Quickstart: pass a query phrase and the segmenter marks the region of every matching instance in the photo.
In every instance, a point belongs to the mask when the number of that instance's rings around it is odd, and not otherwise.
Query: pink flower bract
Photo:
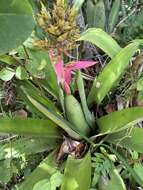
[[[61,83],[63,85],[65,92],[69,94],[70,92],[70,87],[69,87],[72,77],[72,71],[73,71],[86,68],[90,67],[96,64],[96,62],[94,61],[74,61],[69,64],[65,65],[64,64],[63,60],[59,60],[61,61],[57,61],[59,62],[55,64],[55,71],[57,76],[58,82],[59,83]]]

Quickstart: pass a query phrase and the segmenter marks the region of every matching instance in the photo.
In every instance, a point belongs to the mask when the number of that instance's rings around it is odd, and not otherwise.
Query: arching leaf
[[[37,119],[27,118],[21,118],[23,119],[17,118],[0,118],[0,133],[7,133],[12,134],[25,135],[38,137],[59,138],[60,138],[60,133],[58,129],[54,123],[52,121],[48,120]]]
[[[108,93],[117,83],[122,75],[123,74],[124,74],[126,68],[128,67],[129,63],[130,60],[135,53],[139,47],[139,43],[137,42],[135,42],[130,44],[120,51],[119,52],[105,67],[99,75],[95,80],[92,87],[88,97],[88,103],[89,105],[93,104],[93,102],[100,104],[105,97]],[[98,82],[98,86],[97,84]]]
[[[98,29],[94,28],[90,28],[87,30],[83,33],[82,33],[80,38],[79,39],[80,42],[81,40],[90,42],[94,44],[105,52],[108,56],[112,58],[113,57],[121,50],[121,48],[113,38],[101,29],[97,28]]]
[[[96,120],[97,123],[99,127],[100,132],[103,133],[112,133],[123,130],[143,120],[143,108],[141,107],[132,107],[134,108],[130,108],[124,109],[120,111],[113,112]]]

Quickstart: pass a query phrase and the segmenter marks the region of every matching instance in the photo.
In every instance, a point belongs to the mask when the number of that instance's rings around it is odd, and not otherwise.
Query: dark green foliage
[[[120,38],[121,42],[125,44],[126,43],[134,39],[136,39],[143,38],[143,7],[139,12],[129,17],[124,24],[123,28],[121,28],[120,34]]]

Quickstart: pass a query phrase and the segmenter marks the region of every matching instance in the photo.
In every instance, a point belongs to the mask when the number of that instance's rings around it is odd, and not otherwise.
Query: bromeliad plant
[[[124,17],[125,7],[125,2],[124,2],[120,0],[111,1],[97,0],[88,0],[90,1],[86,1],[85,6],[86,18],[88,26],[89,27],[93,27],[100,28],[108,32],[108,33],[112,33],[116,27],[116,26],[119,22],[120,17]]]
[[[133,181],[143,188],[143,183],[141,171],[143,170],[143,166],[140,162],[140,156],[143,152],[142,139],[143,129],[136,127],[138,122],[143,120],[143,107],[134,107],[120,110],[99,117],[92,108],[95,103],[100,109],[103,101],[109,96],[112,89],[117,85],[133,57],[143,42],[143,40],[135,40],[124,48],[120,47],[115,40],[102,30],[93,28],[86,31],[77,39],[78,30],[75,23],[75,16],[77,12],[78,1],[75,1],[74,8],[68,8],[65,0],[57,0],[52,11],[48,12],[42,3],[42,10],[38,17],[38,22],[42,28],[45,36],[43,39],[38,40],[33,44],[40,48],[32,50],[25,46],[27,58],[21,53],[21,49],[17,49],[18,54],[23,56],[25,62],[17,66],[23,59],[14,57],[7,55],[2,55],[1,59],[5,63],[11,63],[13,75],[11,76],[16,78],[17,90],[20,99],[23,99],[29,107],[28,109],[33,114],[31,118],[0,118],[0,132],[27,136],[32,136],[33,139],[29,140],[26,145],[26,139],[14,141],[11,154],[14,159],[20,155],[26,155],[35,154],[49,149],[49,154],[41,163],[21,184],[16,187],[20,190],[41,190],[45,189],[78,190],[98,189],[100,190],[113,189],[126,190],[125,180],[129,175],[128,179]],[[78,60],[65,62],[66,58],[70,55],[69,51],[76,47],[76,42],[87,41],[94,44],[109,56],[110,60],[95,79],[86,97],[83,74],[80,70],[95,65],[95,61],[80,61]],[[21,18],[23,16],[18,17],[17,13],[29,18],[29,14],[25,13],[21,5],[31,6],[26,0],[20,3],[20,5],[18,0],[11,4],[9,11],[16,14],[17,18]],[[10,159],[10,156],[6,153],[10,145],[1,146],[1,151],[0,160]],[[29,69],[28,65],[34,64],[38,60],[38,65],[37,69],[41,74],[34,73]],[[76,87],[72,89],[72,79],[75,79]],[[6,12],[3,0],[0,7]],[[4,53],[15,47],[6,47]],[[14,1],[9,0],[10,4]],[[79,95],[76,96],[75,90]],[[4,13],[3,17],[8,15]],[[0,50],[2,50],[2,43]]]

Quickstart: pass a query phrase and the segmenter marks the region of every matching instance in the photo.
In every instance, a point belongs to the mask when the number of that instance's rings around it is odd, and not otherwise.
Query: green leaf
[[[105,52],[106,54],[112,58],[113,57],[121,50],[121,48],[113,38],[101,29],[89,28],[91,29],[89,29],[83,33],[82,32],[80,39],[79,37],[80,42],[82,40],[90,42],[94,44]]]
[[[113,3],[109,16],[109,22],[108,20],[109,24],[109,32],[111,33],[113,30],[117,22],[119,16],[119,12],[121,4],[121,1],[119,0],[115,0]]]
[[[3,55],[0,55],[0,61],[9,65],[16,65],[18,62],[16,59],[9,55],[5,55],[7,54]]]
[[[77,82],[78,89],[80,97],[83,110],[84,111],[84,115],[86,120],[89,125],[89,126],[93,127],[93,126],[95,122],[95,120],[94,115],[92,115],[87,105],[85,92],[84,87],[84,82],[80,71],[78,71]]]
[[[85,0],[74,0],[73,8],[74,7],[78,12],[79,10],[82,6]]]
[[[50,90],[50,93],[51,91],[58,100],[59,97],[59,88],[57,80],[57,77],[55,72],[54,67],[51,61],[50,60],[49,55],[47,55],[47,64],[44,70],[45,74],[45,79],[42,80],[41,83],[42,84]]]
[[[110,172],[109,176],[110,174],[110,180],[108,180],[107,185],[106,185],[100,190],[116,190],[114,189],[119,190],[126,190],[125,184],[124,183],[121,177],[118,172],[114,167]]]
[[[33,109],[33,107],[31,103],[28,99],[26,95],[28,95],[28,94],[36,100],[43,104],[46,107],[51,110],[57,112],[55,113],[60,113],[60,112],[53,102],[53,101],[48,98],[44,95],[42,91],[40,91],[37,87],[32,84],[32,82],[28,81],[21,81],[19,82],[18,80],[18,83],[20,87],[19,91],[20,93],[20,97],[22,97],[29,106],[32,107],[32,111]],[[34,111],[35,113],[35,108]],[[37,109],[36,112],[37,114]]]
[[[143,130],[142,128],[138,128],[133,126],[125,130],[115,133],[111,134],[107,137],[106,141],[122,147],[136,151],[140,153],[143,153],[142,139],[143,135]]]
[[[93,27],[93,23],[94,19],[93,17],[95,8],[95,6],[92,1],[93,0],[88,0],[86,3],[86,14],[88,27]]]
[[[58,171],[56,172],[52,175],[51,175],[50,179],[46,179],[42,180],[35,184],[33,190],[56,190],[59,186],[60,188],[60,186],[62,182],[63,175]]]
[[[97,2],[96,0],[95,4],[92,0],[88,0],[86,3],[86,10],[85,8],[86,12],[87,22],[89,28],[92,27],[98,28],[102,28],[104,31],[104,28],[106,20],[105,9],[105,5],[103,1],[104,0],[100,0]]]
[[[18,190],[33,190],[34,185],[38,183],[39,181],[47,179],[46,180],[48,181],[53,174],[57,172],[58,169],[57,168],[55,153],[55,151],[53,152],[47,156],[35,170],[28,176],[27,177],[23,183],[19,186]]]
[[[50,178],[50,186],[51,184],[50,190],[56,190],[59,186],[60,188],[60,186],[62,183],[63,178],[63,174],[60,174],[62,173],[58,171],[54,173]]]
[[[51,138],[60,138],[60,134],[58,129],[54,123],[49,120],[36,119],[26,118],[18,119],[20,118],[0,118],[0,133],[8,133],[12,134],[25,135],[41,137],[46,138],[44,137]]]
[[[140,44],[141,45],[143,45],[143,39],[136,39],[131,41],[133,42],[137,43],[136,42]]]
[[[139,43],[135,42],[130,44],[120,51],[119,52],[102,71],[94,82],[88,97],[88,104],[91,105],[94,101],[100,104],[107,94],[117,83],[127,67],[128,67],[129,62],[132,57],[139,47]],[[96,84],[98,83],[99,85]]]
[[[28,95],[27,98],[28,96],[28,98],[35,107],[48,118],[59,126],[64,130],[72,137],[76,139],[80,139],[81,138],[79,134],[76,131],[75,127],[69,123],[69,122],[64,119],[59,115],[51,110],[48,109],[40,103]]]
[[[28,74],[24,68],[20,66],[18,68],[17,66],[16,73],[15,74],[17,78],[21,80],[28,79]]]
[[[34,154],[48,150],[54,149],[57,145],[59,143],[58,140],[59,139],[55,140],[55,138],[36,138],[35,139],[31,138],[22,138],[22,137],[19,139],[14,140],[16,141],[11,141],[5,144],[0,147],[0,160],[15,158],[18,158],[23,156],[24,155],[28,156],[29,155]]]
[[[130,108],[124,109],[120,111],[113,112],[96,120],[97,123],[100,131],[100,133],[106,134],[107,133],[112,133],[120,131],[125,129],[143,120],[143,108],[141,107],[133,107],[135,108]]]
[[[68,157],[65,168],[64,173],[64,175],[61,190],[88,190],[90,189],[91,177],[91,156],[89,151],[86,156],[84,158],[80,159],[76,159],[71,156]]]
[[[23,43],[30,35],[34,27],[34,22],[32,10],[31,6],[28,1],[29,0],[21,0],[23,1],[15,0],[10,0],[4,1],[6,0],[1,0],[0,3],[0,27],[1,25],[0,34],[0,54],[6,53],[7,52],[17,47]]]
[[[140,163],[135,163],[133,168],[137,175],[142,179],[143,179],[143,165]]]
[[[137,90],[139,91],[143,91],[143,77],[141,77],[137,82]]]
[[[32,75],[41,77],[41,80],[38,82],[42,85],[46,86],[52,94],[53,95],[58,98],[59,94],[59,86],[58,86],[56,74],[53,66],[50,60],[49,56],[47,52],[42,50],[34,51],[30,50],[28,51],[29,53],[30,59],[26,67],[27,67],[28,70]]]
[[[12,79],[14,77],[15,73],[12,69],[8,68],[3,68],[0,72],[0,79],[4,81],[8,81]]]
[[[44,71],[43,70],[47,63],[47,52],[45,53],[44,51],[40,50],[36,50],[26,49],[27,53],[29,57],[28,62],[27,60],[26,68],[29,72],[29,73],[35,77],[40,78],[40,77],[43,78],[45,77]],[[43,65],[44,62],[44,67]]]
[[[48,179],[44,179],[35,184],[32,190],[50,190],[50,183]]]
[[[94,8],[94,11],[92,16],[93,22],[93,27],[98,28],[100,28],[104,30],[106,20],[105,9],[104,1],[103,0],[99,0],[96,4]],[[94,15],[94,19],[93,17]]]

